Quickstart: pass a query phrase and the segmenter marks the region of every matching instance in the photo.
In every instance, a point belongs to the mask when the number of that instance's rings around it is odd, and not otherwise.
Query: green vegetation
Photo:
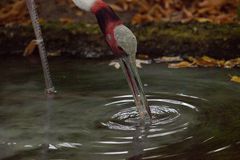
[[[135,33],[139,42],[139,48],[138,53],[148,55],[149,57],[170,56],[180,55],[183,56],[201,56],[206,55],[214,58],[223,59],[227,59],[239,57],[240,47],[238,43],[240,40],[240,27],[236,24],[232,24],[218,25],[206,23],[192,23],[188,24],[176,23],[161,23],[157,24],[149,24],[142,26],[129,26]],[[44,38],[46,41],[47,47],[50,52],[59,52],[63,55],[75,55],[84,58],[105,58],[110,56],[111,54],[105,43],[98,27],[96,24],[88,24],[84,23],[63,25],[56,22],[49,23],[43,23]],[[1,50],[0,54],[9,54],[7,53],[21,54],[27,45],[34,37],[32,26],[15,26],[1,27],[0,34]]]

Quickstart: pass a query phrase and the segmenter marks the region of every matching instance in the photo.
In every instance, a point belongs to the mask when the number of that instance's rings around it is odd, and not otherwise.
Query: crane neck
[[[96,0],[96,1],[93,5],[91,9],[92,13],[94,13],[96,17],[101,30],[105,35],[110,32],[112,32],[115,27],[121,24],[122,24],[122,22],[115,12],[113,10],[108,4],[101,0]]]

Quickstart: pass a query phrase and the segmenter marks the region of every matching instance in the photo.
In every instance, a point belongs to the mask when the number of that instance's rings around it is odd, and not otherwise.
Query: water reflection
[[[46,112],[43,120],[44,122],[43,133],[44,131],[44,141],[41,147],[42,147],[42,160],[48,160],[48,153],[49,149],[55,150],[58,149],[54,146],[50,144],[50,138],[51,140],[49,133],[51,129],[51,119],[50,121],[52,114],[53,100],[55,96],[53,95],[47,95],[46,104]]]
[[[161,99],[157,96],[153,95],[148,95],[148,100],[150,104],[150,108],[153,116],[152,123],[143,127],[139,122],[138,113],[134,107],[130,107],[133,102],[132,97],[128,95],[114,97],[113,101],[106,104],[105,107],[112,107],[117,106],[124,109],[119,110],[118,112],[113,114],[110,119],[101,122],[101,125],[110,130],[114,130],[118,131],[129,132],[129,134],[120,137],[118,136],[113,137],[114,139],[121,140],[121,142],[118,141],[113,143],[100,143],[105,145],[114,144],[128,144],[128,150],[122,150],[111,152],[102,152],[102,154],[107,155],[125,155],[127,160],[130,159],[142,160],[143,159],[155,159],[159,158],[176,157],[182,154],[164,154],[159,151],[166,149],[172,143],[180,143],[189,140],[194,139],[192,135],[185,137],[183,136],[188,132],[189,128],[198,123],[197,120],[199,110],[197,105],[192,104],[185,100],[181,100],[182,97],[191,98],[186,96],[181,96],[175,99]],[[195,99],[197,97],[192,97]]]
[[[59,159],[69,159],[73,153],[75,158],[83,155],[88,159],[93,159],[99,156],[104,159],[115,159],[114,156],[119,159],[132,160],[157,159],[185,157],[187,152],[180,148],[199,141],[199,145],[208,146],[216,141],[216,137],[210,134],[206,136],[197,136],[191,129],[200,124],[199,119],[199,115],[202,111],[197,103],[191,103],[191,99],[186,100],[186,96],[170,99],[164,98],[160,99],[155,95],[148,95],[149,100],[153,117],[152,124],[143,126],[139,122],[138,112],[135,107],[128,107],[134,105],[132,97],[126,95],[112,98],[108,103],[102,104],[103,110],[96,110],[96,108],[87,108],[86,113],[79,118],[78,112],[75,114],[76,105],[80,101],[74,100],[65,102],[69,108],[66,111],[66,105],[59,101],[59,96],[55,99],[49,98],[40,106],[46,105],[42,118],[44,122],[42,127],[43,139],[40,144],[34,143],[29,143],[21,144],[18,142],[1,142],[1,144],[7,145],[13,147],[22,145],[24,152],[35,152],[41,155],[40,159],[44,160],[48,160],[59,154],[63,156]],[[230,144],[222,147],[219,145],[213,146],[206,149],[199,150],[200,153],[210,156],[232,149],[234,145]],[[80,121],[65,121],[66,117],[75,118]],[[93,126],[91,125],[95,123],[93,117],[90,121],[88,117],[94,115],[98,123]],[[72,132],[75,136],[81,138],[71,138]],[[176,146],[181,149],[170,150]],[[199,104],[205,103],[207,101],[200,101]],[[71,111],[71,106],[75,106]],[[65,138],[60,138],[62,134]],[[108,110],[107,115],[104,111]]]
[[[125,160],[142,160],[142,159],[144,156],[144,151],[150,150],[155,148],[149,148],[145,149],[145,143],[147,143],[147,137],[149,132],[150,126],[148,125],[145,126],[137,126],[135,131],[132,143],[132,148],[129,152],[128,154],[128,158]]]
[[[227,145],[227,146],[222,147],[208,152],[207,154],[211,154],[219,152],[227,149],[231,147],[231,145]]]
[[[5,160],[34,160],[41,159],[45,160],[58,159],[70,160],[75,159],[93,160],[98,159],[110,160],[143,159],[167,159],[171,160],[196,159],[217,160],[221,158],[236,160],[240,159],[239,150],[240,145],[239,128],[239,105],[239,90],[237,85],[227,82],[225,77],[229,71],[218,70],[208,71],[199,69],[195,73],[188,70],[168,70],[167,68],[151,65],[144,68],[143,79],[150,85],[146,88],[157,92],[148,94],[149,104],[155,113],[152,125],[143,129],[139,127],[132,97],[124,94],[128,93],[124,84],[125,80],[120,78],[122,74],[108,68],[106,64],[83,64],[79,65],[79,61],[70,61],[68,65],[62,65],[62,61],[53,68],[58,80],[59,88],[62,92],[50,104],[51,108],[47,107],[46,100],[42,92],[41,68],[37,65],[30,70],[28,66],[23,64],[17,66],[18,60],[13,63],[0,63],[2,67],[1,73],[4,78],[0,80],[0,159]],[[64,69],[73,71],[65,73]],[[164,93],[156,93],[163,89]],[[102,86],[107,83],[110,87]],[[217,78],[211,79],[212,75]]]

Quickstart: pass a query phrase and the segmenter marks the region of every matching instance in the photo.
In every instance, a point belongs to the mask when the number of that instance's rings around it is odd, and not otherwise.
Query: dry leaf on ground
[[[143,23],[163,21],[180,22],[198,21],[199,22],[224,23],[229,23],[233,22],[237,20],[237,12],[238,8],[239,0],[195,0],[191,1],[181,0],[130,0],[132,1],[126,0],[118,0],[115,4],[116,10],[123,11],[134,11],[134,15],[132,19],[132,24],[139,24]]]
[[[227,60],[223,60],[215,59],[207,56],[197,57],[199,58],[189,57],[185,60],[184,60],[179,56],[175,57],[161,57],[153,60],[157,63],[164,63],[177,62],[181,62],[179,63],[175,63],[169,64],[169,68],[185,68],[190,67],[188,68],[197,67],[216,67],[229,68],[240,67],[240,58],[238,58]]]
[[[176,66],[176,68],[182,68],[184,67],[181,67],[182,64],[185,67],[193,67],[191,66],[194,65],[196,68],[196,66],[201,67],[219,67],[230,68],[239,67],[240,65],[240,58],[233,59],[229,60],[225,61],[227,60],[220,60],[212,58],[207,56],[202,56],[204,57],[196,58],[192,57],[188,57],[188,61],[183,61],[184,63],[181,64],[181,63]],[[193,64],[191,65],[187,65],[189,64],[185,62],[190,62],[188,63]],[[179,65],[181,66],[179,67],[177,66]]]
[[[238,76],[231,76],[231,81],[233,82],[240,83],[240,77]]]
[[[220,60],[216,60],[218,59],[211,58],[207,56],[202,56],[204,57],[196,58],[190,57],[188,58],[189,60],[190,61],[197,65],[197,66],[204,67],[220,67],[224,66],[224,62],[226,61]]]
[[[153,62],[150,60],[144,60],[136,59],[136,64],[137,68],[142,68],[142,64],[150,64]],[[114,60],[110,62],[109,65],[110,66],[112,66],[117,69],[121,69],[119,68],[121,67],[119,62]]]
[[[186,0],[116,0],[110,5],[115,11],[120,12],[127,12],[133,15],[131,20],[133,24],[139,24],[151,22],[167,21],[174,22],[183,22],[196,21],[200,22],[223,23],[230,23],[239,21],[237,12],[238,12],[240,0],[192,0],[194,1]],[[29,19],[25,3],[25,0],[14,0],[16,1],[11,1],[0,8],[0,23],[26,23]],[[58,6],[63,7],[63,6],[73,10],[76,15],[83,15],[72,1],[73,0],[53,0],[57,7]]]
[[[32,40],[27,46],[24,51],[23,56],[28,56],[32,55],[34,51],[37,46],[37,44],[36,40]]]
[[[0,23],[10,23],[14,22],[21,23],[27,23],[28,19],[27,16],[28,14],[25,2],[25,0],[17,0],[13,3],[11,3],[6,5],[2,8],[0,8]]]
[[[157,58],[153,60],[157,63],[164,63],[175,62],[179,62],[184,60],[179,56],[171,57],[162,56],[164,57]]]
[[[240,58],[235,58],[237,59],[232,59],[225,62],[224,65],[225,68],[233,68],[237,66],[240,66]]]
[[[192,68],[197,66],[195,65],[194,64],[187,61],[181,61],[183,62],[169,64],[168,67],[169,68]]]

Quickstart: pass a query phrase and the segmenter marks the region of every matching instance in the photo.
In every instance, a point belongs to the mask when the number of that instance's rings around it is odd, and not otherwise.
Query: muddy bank
[[[130,28],[133,30],[137,37],[139,42],[138,50],[138,54],[143,54],[147,55],[151,58],[162,56],[174,56],[178,55],[185,56],[198,56],[207,55],[216,58],[224,58],[226,59],[238,57],[240,56],[240,28],[237,24],[219,25],[194,23],[190,24],[180,24],[167,23],[163,24],[150,24],[142,26],[131,26]],[[89,24],[81,24],[61,25],[57,23],[48,23],[43,25],[43,33],[47,48],[51,55],[66,56],[72,56],[82,58],[113,58],[113,56],[106,45],[103,37],[99,30],[97,25]],[[31,26],[17,26],[0,26],[0,55],[22,55],[26,46],[34,37],[33,31]]]

